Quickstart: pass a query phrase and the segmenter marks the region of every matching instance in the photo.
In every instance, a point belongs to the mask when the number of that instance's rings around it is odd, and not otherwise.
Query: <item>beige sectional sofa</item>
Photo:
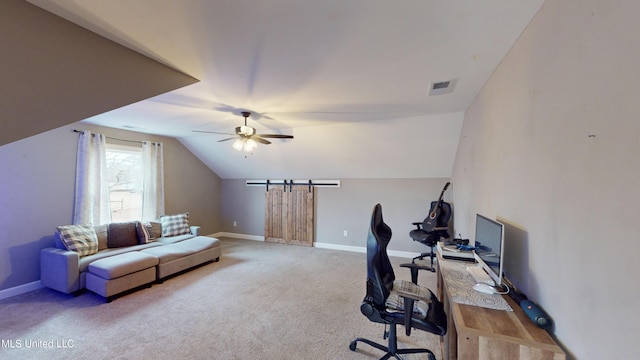
[[[218,239],[206,236],[198,236],[199,226],[188,226],[188,214],[186,212],[187,219],[178,231],[167,232],[162,222],[154,222],[143,224],[139,222],[119,223],[97,226],[70,226],[58,227],[56,234],[56,247],[42,249],[41,254],[41,281],[42,285],[64,293],[78,293],[86,288],[105,297],[109,301],[116,295],[135,288],[157,282],[177,273],[208,262],[218,261],[221,254],[221,244]]]

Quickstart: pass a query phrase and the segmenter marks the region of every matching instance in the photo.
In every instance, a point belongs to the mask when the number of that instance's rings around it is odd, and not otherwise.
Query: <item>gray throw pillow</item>
[[[136,222],[125,222],[123,223],[113,223],[109,224],[108,233],[108,239],[107,243],[109,248],[114,248],[132,246],[138,244],[138,238],[136,228]]]
[[[151,225],[150,236],[151,237],[155,239],[162,237],[162,225],[160,222],[152,221],[151,220],[150,225]]]
[[[98,242],[98,251],[109,248],[108,247],[108,226],[106,225],[98,225],[93,227],[96,233]]]

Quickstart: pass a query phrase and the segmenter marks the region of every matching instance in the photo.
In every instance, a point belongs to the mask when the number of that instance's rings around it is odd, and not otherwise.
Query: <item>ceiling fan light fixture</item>
[[[257,148],[257,143],[252,139],[247,139],[246,141],[245,139],[244,150],[246,152],[250,152]]]
[[[235,150],[240,151],[243,149],[244,145],[244,139],[236,139],[232,146]]]
[[[272,143],[268,139],[293,139],[293,135],[273,134],[257,134],[256,129],[247,125],[247,119],[251,113],[246,111],[242,113],[244,120],[244,125],[235,127],[235,134],[198,130],[192,130],[198,132],[210,133],[228,135],[237,136],[236,140],[233,142],[232,147],[238,151],[243,151],[246,153],[250,153],[257,148],[258,142],[267,145]],[[219,140],[217,142],[223,142],[234,139],[233,137]]]
[[[249,136],[253,135],[255,133],[255,129],[251,127],[244,125],[243,124],[240,128],[240,133],[244,135]]]

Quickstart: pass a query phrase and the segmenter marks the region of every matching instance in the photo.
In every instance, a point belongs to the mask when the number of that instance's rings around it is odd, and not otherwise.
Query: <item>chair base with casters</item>
[[[380,360],[385,360],[395,356],[396,359],[403,360],[399,355],[405,354],[424,353],[429,353],[429,360],[436,360],[435,356],[431,350],[424,348],[397,349],[397,329],[395,323],[390,323],[389,332],[385,331],[384,336],[385,340],[388,336],[388,347],[365,338],[357,338],[352,341],[349,346],[351,351],[356,351],[358,342],[365,343],[386,353]]]
[[[398,349],[397,330],[397,324],[405,326],[405,332],[408,337],[411,333],[412,328],[423,330],[441,336],[447,332],[446,315],[443,309],[443,305],[430,290],[401,280],[402,281],[394,281],[394,287],[402,290],[393,290],[383,310],[377,309],[371,296],[365,296],[361,306],[361,312],[373,322],[385,324],[384,340],[388,338],[388,346],[384,345],[365,338],[356,338],[350,344],[349,349],[356,352],[358,341],[385,352],[381,360],[393,357],[402,360],[401,354],[427,353],[430,360],[435,360],[435,356],[432,351],[426,348],[414,348]],[[420,307],[416,302],[423,302]],[[386,326],[389,326],[389,331],[386,331]],[[404,309],[416,309],[407,311]]]

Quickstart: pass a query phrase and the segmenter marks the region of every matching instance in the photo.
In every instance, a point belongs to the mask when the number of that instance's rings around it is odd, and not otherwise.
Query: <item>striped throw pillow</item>
[[[139,242],[142,244],[153,242],[157,239],[154,232],[151,224],[147,222],[148,223],[137,222],[136,224],[136,228],[138,236]]]
[[[167,237],[181,235],[190,233],[189,222],[189,212],[179,214],[161,216],[160,221],[162,225],[162,236]]]
[[[68,225],[57,227],[60,238],[67,250],[77,252],[80,257],[94,254],[98,252],[98,239],[95,231],[93,225]]]

